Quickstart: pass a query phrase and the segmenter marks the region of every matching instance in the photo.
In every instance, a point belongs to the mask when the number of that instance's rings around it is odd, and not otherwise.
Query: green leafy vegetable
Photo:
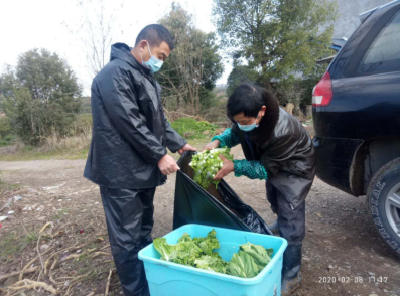
[[[169,261],[170,259],[171,254],[175,251],[175,246],[171,245],[170,245],[167,243],[165,238],[158,238],[153,241],[154,246],[159,253],[160,253],[161,257],[160,259],[163,260]]]
[[[213,180],[216,174],[223,166],[223,162],[221,158],[220,159],[220,154],[224,155],[228,160],[233,160],[233,157],[230,153],[230,148],[219,148],[217,149],[207,150],[203,152],[193,155],[191,162],[189,164],[194,171],[194,181],[206,190],[212,182],[218,187],[220,180],[217,181]]]
[[[251,244],[252,243],[247,243],[247,244],[240,246],[240,250],[243,251],[253,258],[253,259],[255,263],[258,267],[260,271],[271,261],[271,257],[273,252],[273,249],[265,249],[263,246]]]
[[[259,272],[259,268],[258,267],[251,256],[245,252],[241,251],[239,251],[239,253],[233,255],[232,259],[229,263],[229,269],[232,275],[244,278],[251,278],[257,276]]]
[[[216,237],[216,231],[214,230],[208,234],[206,238],[194,238],[193,240],[207,255],[212,256],[213,252],[213,249],[217,249],[221,247],[220,246],[218,239]]]
[[[219,257],[206,255],[201,258],[197,260],[195,260],[196,267],[202,269],[209,270],[221,273],[227,274],[228,272],[227,262],[223,260]]]
[[[271,261],[271,257],[273,253],[273,249],[266,249],[262,246],[249,243],[241,246],[238,253],[234,254],[230,262],[225,262],[215,250],[221,247],[217,238],[215,230],[211,230],[205,238],[197,237],[192,239],[188,233],[183,234],[176,245],[169,245],[164,238],[158,238],[154,240],[154,247],[160,254],[162,260],[206,270],[222,273],[245,278],[249,278],[257,276],[262,269]]]

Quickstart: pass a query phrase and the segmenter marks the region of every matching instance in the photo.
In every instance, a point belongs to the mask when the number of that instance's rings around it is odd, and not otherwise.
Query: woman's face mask
[[[152,74],[153,73],[157,71],[162,67],[163,63],[163,61],[158,59],[154,56],[151,54],[150,47],[147,41],[148,48],[150,55],[150,59],[147,61],[143,61],[142,54],[141,52],[142,64],[143,64],[147,66],[150,70]]]
[[[257,121],[259,117],[259,112],[257,116],[257,117],[254,123],[249,125],[241,125],[241,124],[237,122],[239,129],[240,129],[245,132],[249,132],[253,130],[259,126],[259,124],[257,124]]]

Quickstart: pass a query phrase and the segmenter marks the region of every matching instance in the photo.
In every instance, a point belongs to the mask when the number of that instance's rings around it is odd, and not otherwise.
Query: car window
[[[400,70],[400,10],[393,17],[383,28],[368,49],[357,69],[357,73],[382,72]]]

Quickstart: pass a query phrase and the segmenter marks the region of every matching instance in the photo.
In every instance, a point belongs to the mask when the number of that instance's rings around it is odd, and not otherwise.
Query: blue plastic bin
[[[273,248],[274,252],[270,262],[256,277],[247,279],[227,275],[181,265],[170,262],[160,260],[160,255],[153,246],[152,244],[143,249],[139,253],[139,259],[143,260],[151,296],[210,296],[214,295],[221,296],[279,296],[281,292],[281,281],[282,259],[283,254],[287,246],[287,241],[282,238],[240,231],[196,225],[186,225],[164,236],[169,244],[176,244],[183,233],[187,233],[192,237],[206,237],[209,232],[215,229],[221,246],[217,251],[225,261],[230,261],[234,253],[238,252],[239,246],[248,242],[268,248]]]

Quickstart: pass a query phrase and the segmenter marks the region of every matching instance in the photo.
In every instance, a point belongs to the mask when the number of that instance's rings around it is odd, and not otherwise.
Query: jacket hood
[[[131,53],[131,49],[127,44],[123,43],[116,43],[111,46],[111,52],[110,61],[117,59],[120,59],[126,62],[135,68],[139,69],[140,71],[144,71],[146,74],[150,74],[150,69],[149,69],[144,66],[139,62],[136,59]]]

